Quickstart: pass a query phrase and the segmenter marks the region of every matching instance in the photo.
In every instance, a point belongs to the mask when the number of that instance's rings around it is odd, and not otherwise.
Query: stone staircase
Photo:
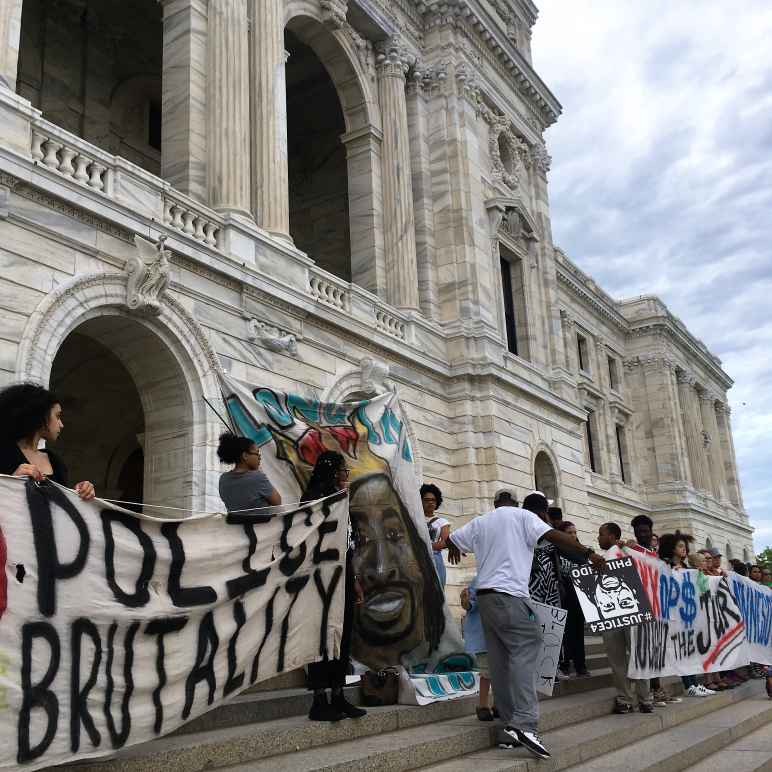
[[[601,644],[591,641],[588,651],[589,678],[563,680],[555,697],[542,701],[541,731],[554,758],[543,762],[522,750],[501,750],[496,747],[496,728],[474,718],[474,698],[421,707],[393,706],[370,710],[362,720],[346,720],[333,725],[308,722],[306,716],[311,696],[301,687],[300,674],[292,673],[241,695],[231,703],[211,711],[168,737],[127,750],[112,759],[56,768],[84,772],[193,772],[216,769],[232,772],[357,772],[424,770],[434,772],[532,772],[608,770],[722,772],[772,771],[772,702],[766,698],[762,681],[753,681],[731,691],[703,699],[685,698],[683,703],[656,710],[654,714],[611,715],[614,692]]]

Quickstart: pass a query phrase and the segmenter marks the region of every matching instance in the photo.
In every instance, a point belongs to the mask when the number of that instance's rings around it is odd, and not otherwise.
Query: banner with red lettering
[[[343,610],[343,574],[347,540],[348,500],[345,491],[318,502],[255,512],[205,515],[181,521],[159,520],[96,501],[83,503],[74,493],[51,482],[39,484],[20,478],[0,476],[0,552],[5,558],[0,581],[0,769],[32,769],[99,756],[167,734],[253,684],[339,652]]]

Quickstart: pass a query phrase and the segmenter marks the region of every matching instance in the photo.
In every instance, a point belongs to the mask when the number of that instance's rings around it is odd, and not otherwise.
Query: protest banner
[[[633,557],[651,605],[654,621],[633,629],[631,640],[631,656],[628,671],[630,678],[648,678],[663,675],[686,675],[729,670],[749,663],[745,621],[734,597],[727,578],[710,576],[696,570],[674,570],[662,561],[635,553]]]
[[[735,573],[729,575],[729,583],[733,594],[745,623],[745,635],[748,647],[747,651],[750,661],[760,664],[772,665],[772,589]]]
[[[400,675],[398,704],[422,706],[438,702],[473,696],[479,693],[479,672],[462,672],[442,674],[410,674],[402,668]]]
[[[425,524],[411,446],[397,395],[393,393],[349,403],[323,403],[316,399],[245,384],[224,375],[223,388],[228,412],[239,433],[253,440],[261,449],[264,469],[285,500],[297,500],[319,455],[327,449],[342,453],[350,473],[350,512],[354,546],[353,562],[364,592],[364,602],[355,608],[352,657],[373,670],[400,664],[413,674],[472,670],[474,659],[465,653],[458,627],[450,613],[432,561],[428,530]]]
[[[197,516],[183,521],[162,521],[96,501],[84,503],[74,493],[51,482],[39,483],[0,475],[0,552],[6,556],[0,595],[0,649],[4,665],[0,672],[3,709],[0,713],[0,769],[31,769],[113,753],[118,749],[164,735],[256,682],[339,652],[343,612],[343,568],[347,539],[347,498],[345,492],[311,504],[241,514]]]
[[[567,613],[564,609],[539,602],[532,599],[527,602],[532,609],[541,627],[542,633],[542,647],[537,661],[536,672],[536,690],[544,695],[551,696],[554,688],[557,670],[559,663]]]
[[[632,558],[628,556],[609,559],[603,572],[598,572],[589,565],[585,565],[571,569],[571,576],[586,622],[593,633],[597,633],[637,625],[652,620],[652,615],[650,605]]]

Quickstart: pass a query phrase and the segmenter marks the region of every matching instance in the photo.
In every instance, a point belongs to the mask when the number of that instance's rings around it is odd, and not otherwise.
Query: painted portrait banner
[[[285,500],[298,500],[318,456],[327,449],[342,453],[350,473],[349,507],[354,545],[353,563],[364,593],[364,602],[355,607],[352,656],[372,670],[400,664],[413,673],[435,673],[472,670],[473,659],[465,654],[458,627],[449,612],[431,557],[429,535],[424,520],[411,445],[398,397],[393,393],[349,403],[322,403],[317,399],[246,384],[224,376],[223,386],[228,412],[240,434],[252,439],[261,449],[264,469]]]
[[[32,769],[104,755],[168,733],[257,682],[339,652],[343,611],[343,565],[347,541],[347,498],[344,493],[305,505],[242,514],[197,516],[183,521],[159,520],[96,501],[84,503],[72,492],[49,481],[41,484],[0,475],[0,550],[6,566],[0,581],[0,769]]]
[[[726,576],[709,576],[697,570],[673,570],[662,561],[634,553],[633,557],[651,606],[655,621],[632,630],[630,663],[628,673],[631,678],[647,678],[662,675],[687,675],[728,670],[748,664],[749,656],[745,620]]]
[[[599,573],[589,565],[573,568],[570,573],[586,622],[593,634],[625,627],[638,625],[652,620],[652,610],[632,558],[627,555],[616,559],[609,559],[605,570]]]

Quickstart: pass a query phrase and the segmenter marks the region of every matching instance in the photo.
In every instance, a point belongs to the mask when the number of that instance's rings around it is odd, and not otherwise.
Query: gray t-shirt
[[[273,490],[272,485],[265,474],[257,469],[244,472],[229,471],[222,474],[219,480],[219,494],[229,512],[270,506],[267,499]]]

